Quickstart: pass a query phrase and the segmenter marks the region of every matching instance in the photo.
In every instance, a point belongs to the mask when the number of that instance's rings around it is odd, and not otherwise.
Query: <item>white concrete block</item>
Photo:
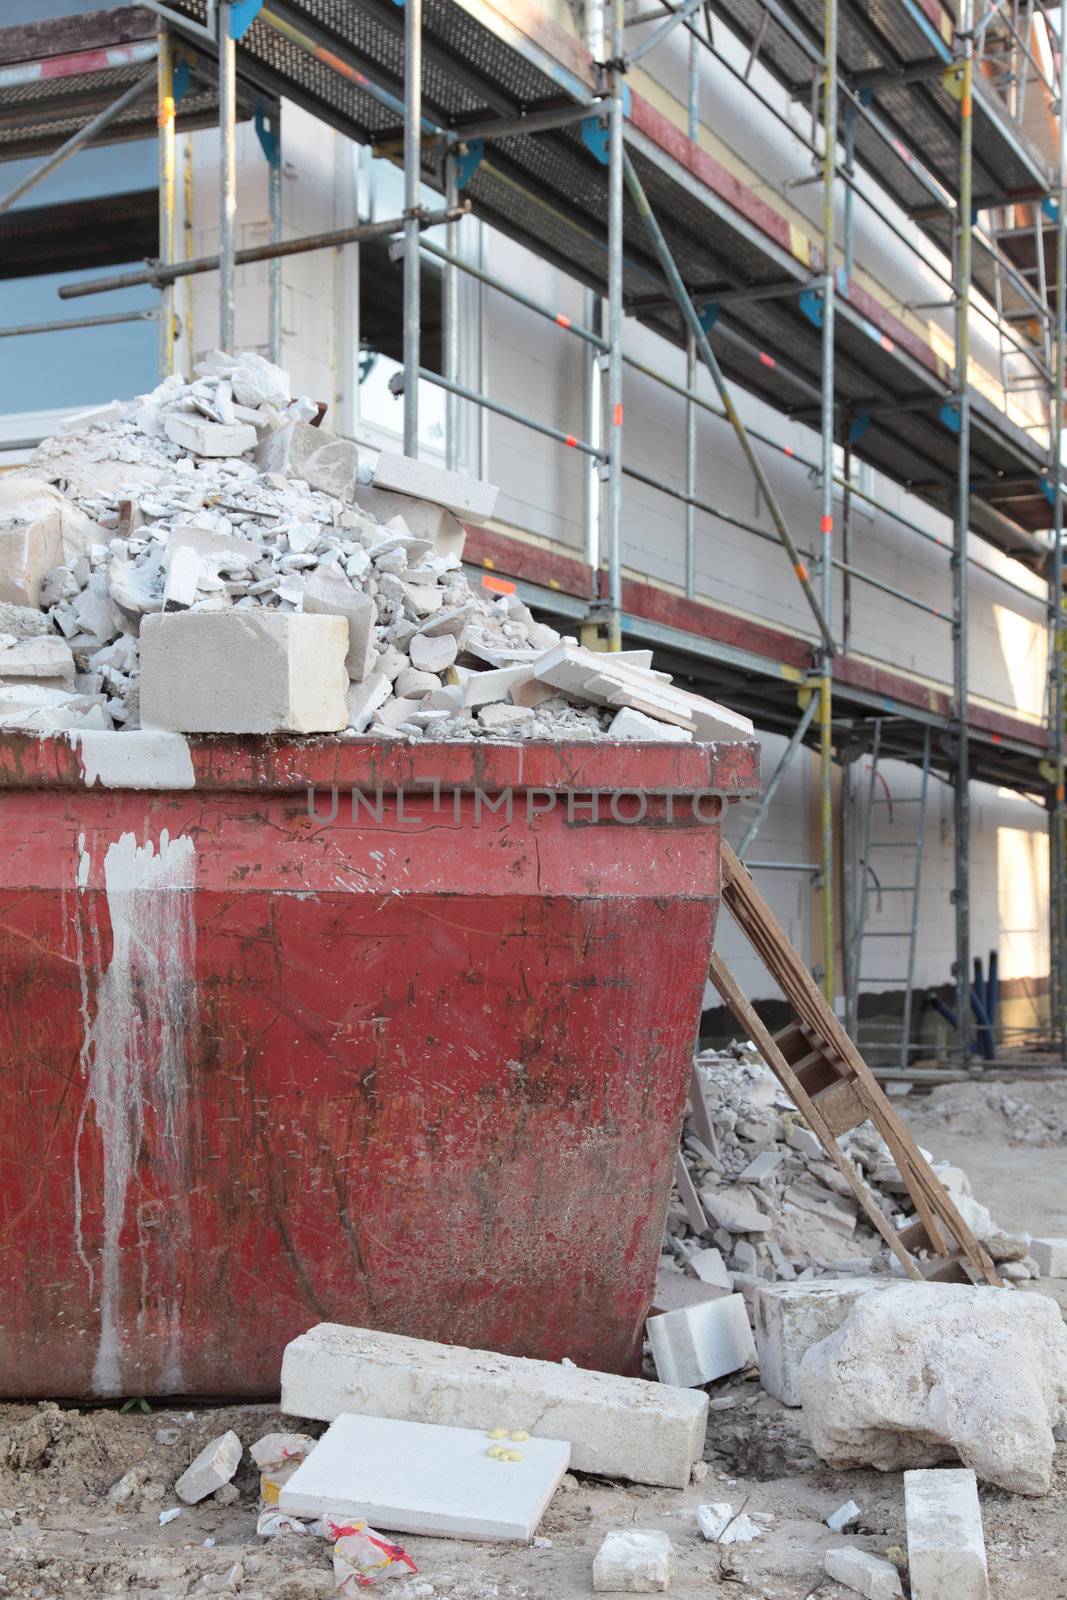
[[[375,633],[376,612],[373,600],[338,571],[320,569],[306,579],[302,609],[307,614],[345,617],[348,625],[348,646],[346,668],[350,681],[360,683],[367,677],[375,659]]]
[[[786,1143],[793,1150],[810,1159],[817,1160],[825,1158],[825,1151],[819,1138],[810,1130],[793,1123],[788,1126],[786,1136]]]
[[[725,1264],[721,1253],[718,1249],[710,1247],[697,1251],[688,1258],[687,1265],[702,1283],[721,1288],[728,1292],[732,1290],[732,1277]]]
[[[662,1383],[683,1387],[694,1387],[756,1363],[756,1350],[742,1295],[732,1294],[702,1304],[650,1317],[646,1323],[658,1376]]]
[[[165,433],[173,443],[200,456],[216,458],[237,457],[254,448],[258,442],[255,427],[245,423],[225,424],[211,421],[194,413],[175,411],[165,412],[162,420]]]
[[[523,1442],[494,1441],[487,1431],[344,1413],[336,1418],[310,1455],[279,1491],[279,1509],[301,1517],[360,1518],[392,1531],[484,1540],[530,1540],[570,1461],[570,1446],[566,1441],[527,1437]]]
[[[240,1463],[243,1451],[241,1440],[230,1430],[223,1435],[212,1440],[194,1460],[175,1484],[175,1492],[186,1504],[195,1504],[218,1490],[232,1479]]]
[[[342,1411],[461,1426],[498,1426],[571,1442],[573,1467],[580,1471],[679,1488],[687,1485],[693,1463],[702,1457],[708,1404],[707,1395],[641,1380],[334,1324],[320,1324],[287,1345],[282,1362],[282,1407],[288,1414],[330,1421]]]
[[[1067,1278],[1067,1239],[1059,1238],[1035,1238],[1031,1240],[1029,1253],[1040,1269],[1042,1277]]]
[[[477,713],[477,719],[481,725],[496,732],[508,732],[532,720],[534,716],[534,709],[502,703],[493,703],[482,706]]]
[[[850,1499],[841,1505],[825,1519],[826,1526],[833,1532],[842,1533],[848,1528],[858,1523],[862,1513],[856,1502]]]
[[[64,558],[60,515],[58,510],[50,510],[30,521],[0,528],[0,601],[35,608],[39,606],[42,581],[49,570],[61,564]]]
[[[495,486],[441,468],[429,462],[416,460],[400,454],[384,451],[379,456],[373,477],[374,488],[429,501],[445,508],[459,518],[471,524],[484,523],[492,515],[499,492]]]
[[[834,1231],[848,1238],[854,1233],[857,1220],[857,1208],[855,1203],[826,1189],[818,1181],[801,1179],[784,1190],[784,1200],[799,1209],[817,1216]]]
[[[168,563],[164,591],[164,611],[188,609],[193,606],[197,598],[200,581],[205,572],[198,554],[191,546],[185,545],[175,548]]]
[[[984,1536],[975,1473],[967,1469],[929,1469],[904,1472],[904,1480],[911,1600],[988,1600],[989,1590]]]
[[[609,730],[611,737],[622,740],[673,742],[692,742],[693,734],[683,728],[654,719],[639,711],[624,706],[613,718]]]
[[[833,1548],[825,1553],[824,1566],[828,1576],[869,1600],[903,1600],[903,1592],[898,1571],[892,1563],[851,1546]]]
[[[478,672],[471,672],[462,679],[465,706],[472,708],[507,699],[515,687],[530,681],[531,673],[529,666],[514,666]]]
[[[707,1183],[700,1189],[700,1199],[708,1216],[720,1227],[727,1229],[731,1233],[760,1233],[769,1231],[772,1227],[772,1220],[756,1203],[749,1190],[720,1190]]]
[[[626,1529],[610,1531],[605,1537],[593,1562],[593,1590],[597,1593],[654,1593],[668,1591],[673,1573],[673,1551],[670,1539],[665,1533],[655,1530]]]
[[[354,504],[377,519],[380,524],[387,524],[399,516],[410,534],[426,541],[436,550],[439,537],[447,540],[452,525],[458,526],[451,514],[441,505],[357,483],[353,492]]]
[[[787,1406],[800,1407],[799,1370],[803,1356],[812,1345],[840,1328],[856,1300],[867,1293],[891,1287],[897,1280],[888,1275],[881,1277],[822,1278],[800,1282],[758,1286],[754,1292],[755,1338],[762,1388]]]
[[[44,636],[17,639],[17,641],[5,648],[0,647],[0,679],[46,679],[73,680],[75,669],[74,658],[69,646],[62,639]]]
[[[346,657],[348,649],[348,626],[344,618],[244,609],[224,612],[188,612],[144,617],[140,635],[141,673],[140,705],[142,725],[182,732],[287,733],[337,732],[348,726]]]
[[[706,1283],[672,1267],[661,1266],[658,1272],[649,1314],[654,1315],[702,1304],[721,1297],[725,1293],[732,1293],[732,1275],[727,1273],[727,1278],[731,1280],[725,1288],[715,1284]]]

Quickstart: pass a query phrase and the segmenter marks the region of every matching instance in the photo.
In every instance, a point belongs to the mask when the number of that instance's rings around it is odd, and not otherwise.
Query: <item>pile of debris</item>
[[[193,382],[172,375],[149,394],[72,417],[36,451],[28,470],[0,478],[0,726],[36,730],[156,727],[180,732],[373,734],[379,737],[715,740],[752,737],[749,721],[671,684],[669,675],[651,670],[651,652],[590,653],[535,618],[515,594],[471,587],[461,567],[465,524],[483,524],[494,511],[497,489],[402,455],[369,453],[320,427],[322,407],[291,394],[289,375],[253,352],[234,357],[217,351],[197,366]]]
[[[776,1282],[900,1271],[899,1265],[858,1207],[849,1186],[752,1045],[699,1054],[695,1063],[716,1144],[713,1150],[688,1126],[681,1152],[691,1186],[675,1193],[669,1212],[660,1290],[666,1308],[679,1302],[681,1272],[724,1290],[750,1288],[753,1281]],[[973,1198],[967,1173],[923,1150],[923,1155],[1006,1281],[1023,1281],[1042,1276],[1027,1237],[1011,1235],[998,1227],[987,1209]],[[864,1123],[838,1140],[889,1221],[899,1230],[904,1224],[908,1193],[885,1142],[871,1123]]]

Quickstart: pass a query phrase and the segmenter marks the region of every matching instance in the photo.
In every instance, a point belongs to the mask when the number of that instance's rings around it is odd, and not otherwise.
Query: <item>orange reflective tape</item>
[[[1063,784],[1058,784],[1055,789],[1055,799],[1058,805],[1064,803],[1065,793],[1065,789]]]
[[[565,441],[568,447],[576,447],[578,442],[577,437],[573,435],[567,435]]]
[[[991,733],[991,742],[998,745],[1003,742],[1002,735],[997,733]]]
[[[167,95],[159,102],[157,116],[157,125],[161,130],[173,124],[175,117],[175,102],[173,97]]]
[[[621,402],[615,405],[613,413],[613,425],[617,427],[621,427],[623,422],[623,406]]]
[[[972,113],[972,102],[971,97],[968,93],[961,98],[961,117],[969,117]]]
[[[833,515],[822,515],[820,519],[820,529],[821,533],[831,533],[833,530]]]
[[[809,577],[808,568],[801,562],[794,564],[794,570],[796,575],[801,582],[807,581]]]
[[[481,586],[487,590],[504,595],[515,594],[517,585],[504,579],[483,575]]]
[[[794,455],[794,448],[788,445],[784,447],[784,455],[791,457]]]
[[[556,323],[563,328],[569,328],[571,325],[571,321],[570,317],[563,314],[557,314],[555,318]]]
[[[776,367],[776,360],[764,351],[758,351],[758,358],[761,364],[768,368],[773,369]]]

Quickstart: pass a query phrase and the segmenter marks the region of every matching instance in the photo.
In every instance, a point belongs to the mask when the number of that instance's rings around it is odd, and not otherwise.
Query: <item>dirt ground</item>
[[[255,1537],[257,1478],[246,1463],[233,1481],[237,1498],[227,1505],[211,1498],[160,1527],[159,1513],[176,1505],[173,1482],[208,1439],[232,1426],[246,1445],[280,1427],[322,1431],[265,1406],[153,1410],[150,1415],[50,1406],[0,1405],[0,1597],[64,1600],[71,1596],[178,1597],[238,1593],[246,1600],[314,1600],[334,1594],[329,1547],[317,1539]],[[847,1592],[822,1576],[822,1552],[843,1539],[828,1532],[821,1519],[850,1497],[863,1509],[857,1544],[872,1553],[901,1553],[906,1542],[900,1474],[829,1472],[813,1458],[800,1417],[763,1394],[753,1377],[736,1376],[712,1386],[706,1478],[683,1491],[656,1490],[567,1475],[530,1547],[404,1537],[420,1574],[382,1583],[379,1592],[396,1600],[571,1600],[591,1595],[591,1561],[606,1530],[623,1527],[663,1529],[674,1545],[676,1574],[670,1592],[682,1598],[763,1596],[763,1600],[844,1600]],[[1006,1229],[1067,1234],[1067,1086],[949,1087],[901,1104],[917,1139],[937,1157],[952,1158],[971,1175],[975,1194]],[[994,1600],[1067,1600],[1067,1443],[1059,1448],[1054,1490],[1038,1500],[983,1488],[981,1496]],[[728,1501],[762,1523],[763,1536],[751,1544],[717,1547],[702,1540],[694,1509],[704,1501]],[[1067,1285],[1043,1285],[1062,1302]]]

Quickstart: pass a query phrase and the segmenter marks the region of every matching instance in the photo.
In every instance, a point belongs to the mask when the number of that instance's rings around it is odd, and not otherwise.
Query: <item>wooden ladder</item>
[[[722,898],[747,940],[775,979],[796,1016],[795,1022],[772,1037],[718,953],[712,955],[709,976],[722,998],[820,1141],[847,1182],[858,1204],[912,1279],[979,1282],[1002,1286],[989,1255],[976,1240],[921,1153],[738,858],[724,841],[722,847]],[[893,1227],[837,1142],[838,1137],[870,1119],[888,1147],[917,1215],[899,1232]]]

